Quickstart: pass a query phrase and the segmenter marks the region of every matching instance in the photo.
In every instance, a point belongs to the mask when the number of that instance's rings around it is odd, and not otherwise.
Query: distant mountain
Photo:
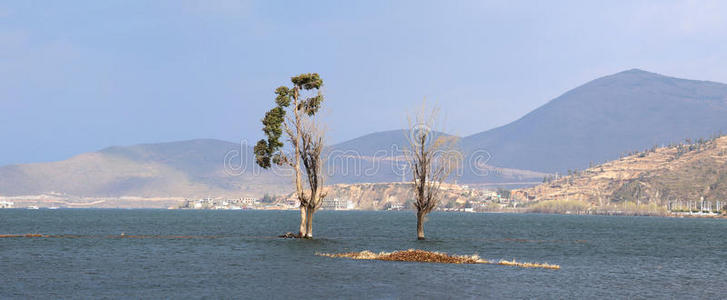
[[[721,131],[727,132],[727,85],[713,82],[679,79],[635,69],[597,79],[569,91],[510,124],[467,137],[462,140],[463,148],[470,152],[479,149],[486,149],[493,156],[489,163],[496,166],[550,172],[564,172],[570,169],[584,169],[592,162],[601,162],[618,158],[620,153],[646,149],[653,146],[682,141],[686,138],[708,137]]]
[[[58,162],[13,165],[0,167],[0,196],[54,194],[63,197],[121,197],[126,196],[149,197],[185,197],[228,196],[235,197],[252,196],[259,197],[266,193],[277,194],[288,193],[292,188],[292,172],[283,168],[275,167],[271,170],[263,170],[256,165],[251,146],[210,139],[186,141],[111,147],[95,152],[86,153]],[[326,168],[327,184],[345,183],[398,182],[408,177],[410,171],[399,168],[407,163],[394,149],[403,149],[406,138],[403,130],[373,134],[328,148],[326,152],[327,164]],[[486,182],[506,182],[523,180],[523,173],[528,181],[539,180],[545,174],[523,171],[492,168],[494,174],[504,175],[480,180]],[[378,150],[385,151],[376,155]]]
[[[352,151],[361,156],[394,156],[398,154],[409,147],[410,130],[401,129],[378,132],[365,135],[354,139],[330,146],[328,150],[342,152],[350,152]],[[438,131],[434,131],[431,135],[435,138],[443,136],[452,136],[448,134]]]
[[[258,195],[265,192],[286,192],[289,179],[255,167],[251,147],[217,140],[193,140],[189,141],[107,148],[97,152],[83,154],[58,162],[15,165],[0,167],[0,195],[29,195],[49,193],[58,193],[79,196],[117,197],[126,196],[165,197],[169,196],[188,197],[199,197],[209,195]]]
[[[371,182],[394,182],[402,180],[401,171],[397,166],[403,165],[404,161],[391,158],[401,154],[402,149],[407,145],[405,130],[393,130],[370,134],[328,147],[324,153],[326,164],[326,183],[331,184]]]
[[[392,151],[392,148],[397,149],[403,149],[408,146],[408,142],[407,138],[410,131],[401,129],[402,130],[394,130],[372,133],[347,141],[337,144],[331,146],[329,150],[333,150],[343,152],[354,151],[358,154],[364,156],[373,156],[378,153],[386,152],[388,157]]]
[[[406,168],[407,164],[404,155],[409,148],[409,130],[394,130],[369,134],[355,139],[331,146],[326,153],[329,173],[328,183],[339,184],[382,182],[401,182],[410,178],[410,170]],[[505,184],[512,186],[529,185],[542,180],[546,173],[517,169],[496,167],[486,164],[490,156],[480,157],[480,153],[469,153],[462,151],[461,145],[457,144],[453,150],[463,153],[460,169],[452,175],[449,180],[470,184]],[[451,135],[436,131],[432,135],[433,139]]]

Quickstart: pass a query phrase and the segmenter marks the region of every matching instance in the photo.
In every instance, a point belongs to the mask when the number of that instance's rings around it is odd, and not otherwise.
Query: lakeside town
[[[589,215],[593,214],[612,215],[649,215],[683,217],[717,217],[723,215],[725,211],[723,201],[710,202],[704,199],[671,201],[664,206],[623,202],[620,207],[614,205],[604,210],[596,206],[587,206],[583,203],[567,200],[549,200],[545,202],[537,201],[523,189],[488,188],[454,184],[446,184],[442,186],[443,193],[442,201],[434,211],[445,212],[469,212],[552,213]],[[262,197],[221,195],[196,198],[168,197],[147,198],[143,197],[92,197],[76,198],[57,193],[23,196],[0,196],[0,209],[48,209],[71,208],[152,208],[194,210],[299,210],[300,204],[294,194],[282,195],[272,195],[266,194]],[[413,210],[413,201],[407,183],[367,183],[363,184],[340,184],[331,186],[331,195],[322,200],[320,210],[348,211],[357,210],[391,211]]]
[[[364,184],[341,184],[330,186],[329,196],[322,199],[321,210],[379,210],[390,211],[409,210],[414,208],[409,183],[368,183]],[[442,203],[435,211],[476,212],[499,211],[505,211],[517,209],[521,205],[521,201],[512,199],[510,191],[506,189],[491,190],[474,188],[466,185],[446,184],[442,186]],[[262,198],[248,197],[237,198],[225,197],[208,197],[197,199],[187,199],[177,208],[184,209],[247,210],[297,210],[301,206],[295,194],[273,196],[266,194]]]
[[[603,212],[596,209],[570,205],[566,203],[557,211],[550,211],[533,202],[523,198],[521,192],[502,189],[496,190],[481,190],[471,198],[456,199],[442,203],[435,211],[444,212],[466,212],[470,213],[487,212],[531,213],[555,213],[588,215],[595,214],[618,215],[632,215],[633,203],[624,203],[622,211],[612,207],[609,212]],[[152,199],[156,206],[147,208],[155,208],[191,210],[299,210],[299,203],[292,195],[284,196],[272,196],[266,195],[262,197],[215,197],[211,196],[194,199],[170,198],[160,198]],[[79,208],[118,208],[118,199],[104,198],[84,199],[85,202],[73,202],[58,200],[62,196],[40,195],[38,196],[0,196],[0,209],[56,209]],[[411,200],[401,201],[391,194],[385,201],[360,201],[365,199],[346,197],[327,197],[322,202],[320,210],[337,211],[371,210],[384,211],[413,210]],[[679,201],[669,202],[666,207],[649,207],[653,212],[641,211],[640,215],[657,215],[677,217],[718,217],[724,214],[723,202],[719,201],[714,203],[701,199],[697,201]],[[126,197],[132,207],[141,202],[150,203],[148,198],[141,198]]]
[[[39,195],[13,196],[0,196],[0,208],[157,208],[201,210],[298,210],[300,205],[294,194],[282,195],[265,195],[261,197],[249,196],[211,195],[204,197],[157,197],[153,198],[137,197],[74,197],[57,193]],[[364,184],[341,184],[331,186],[330,195],[324,198],[321,204],[322,210],[376,210],[393,211],[413,209],[413,200],[408,183],[368,183]],[[465,185],[448,184],[443,186],[443,199],[436,211],[473,212],[500,211],[513,211],[522,206],[522,201],[511,199],[510,190],[504,189],[492,190],[472,187]]]

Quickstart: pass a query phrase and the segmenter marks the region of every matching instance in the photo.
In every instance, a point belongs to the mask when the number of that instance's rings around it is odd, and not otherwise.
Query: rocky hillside
[[[700,201],[713,208],[727,204],[727,135],[717,138],[650,149],[580,171],[570,171],[571,175],[555,179],[547,178],[545,183],[532,188],[515,190],[513,194],[520,200],[532,203],[540,203],[552,201],[577,201],[588,207],[603,208],[613,207],[617,209],[626,205],[650,205],[667,209],[677,210],[689,206],[702,205]]]

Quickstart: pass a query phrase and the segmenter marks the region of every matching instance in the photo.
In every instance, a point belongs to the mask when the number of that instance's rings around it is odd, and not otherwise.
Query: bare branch
[[[414,205],[417,210],[418,222],[418,238],[423,239],[423,231],[422,227],[423,217],[435,209],[441,199],[441,184],[446,181],[458,165],[452,163],[451,155],[456,142],[456,137],[440,136],[441,133],[436,132],[438,108],[431,109],[431,114],[424,106],[415,116],[413,120],[409,117],[409,132],[408,137],[409,149],[404,153],[412,173],[412,183],[415,201]]]

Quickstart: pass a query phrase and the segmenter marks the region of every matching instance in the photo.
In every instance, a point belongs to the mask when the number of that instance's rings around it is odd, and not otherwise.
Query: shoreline
[[[616,213],[578,213],[566,212],[562,213],[552,212],[540,212],[520,210],[466,211],[456,211],[438,210],[433,212],[440,213],[484,214],[519,214],[523,215],[530,214],[557,215],[597,216],[648,217],[683,218],[722,219],[727,219],[727,215],[674,212],[666,214],[638,214]],[[6,208],[0,208],[0,211],[7,210],[56,210],[60,209],[65,210],[90,210],[94,209],[105,210],[166,210],[199,211],[298,211],[298,208],[283,208],[279,207],[267,208],[221,209],[196,209],[171,207],[147,206],[128,207],[122,206],[113,207],[76,205],[72,207],[44,206],[30,206]],[[414,212],[414,210],[376,210],[351,209],[347,210],[319,210],[323,212]]]

